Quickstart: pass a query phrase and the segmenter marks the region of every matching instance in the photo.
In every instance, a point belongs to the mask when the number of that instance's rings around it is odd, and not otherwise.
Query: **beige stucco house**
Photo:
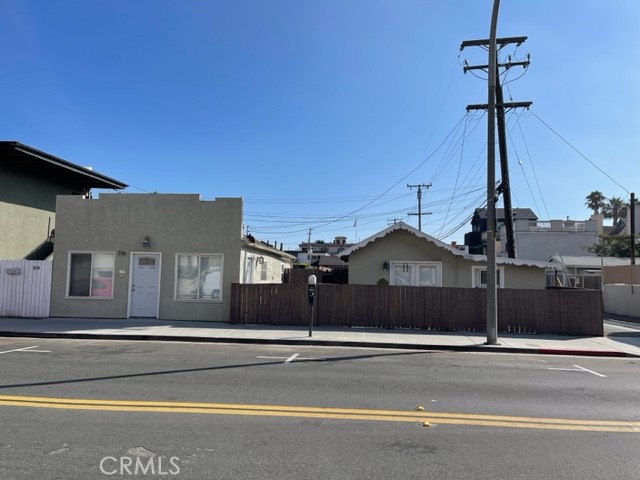
[[[57,223],[54,244],[54,260],[50,315],[61,317],[116,318],[143,317],[182,320],[228,321],[230,285],[240,279],[242,208],[242,198],[221,198],[203,202],[197,194],[101,194],[96,200],[73,196],[59,196],[57,200]]]
[[[486,255],[472,255],[440,241],[402,222],[398,222],[351,247],[340,254],[341,258],[349,261],[349,284],[383,284],[413,286],[456,287],[478,288],[486,286]],[[503,258],[497,258],[499,288],[540,289],[545,288],[545,276],[546,262]]]
[[[58,217],[54,248],[54,261],[50,315],[60,317],[115,318],[142,317],[181,320],[229,321],[231,283],[281,283],[283,270],[291,267],[295,257],[251,236],[242,236],[242,198],[221,198],[204,202],[197,194],[102,194],[96,199],[59,195],[56,208]]]

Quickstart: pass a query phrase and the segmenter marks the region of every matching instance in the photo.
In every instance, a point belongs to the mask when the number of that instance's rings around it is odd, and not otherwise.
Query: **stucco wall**
[[[517,256],[524,259],[543,261],[548,260],[551,256],[559,253],[566,256],[587,256],[594,255],[586,251],[585,247],[597,243],[598,237],[598,223],[595,219],[582,222],[573,222],[579,224],[584,224],[584,230],[577,230],[565,229],[565,220],[551,220],[547,222],[541,222],[549,229],[536,229],[530,225],[530,221],[526,219],[516,219],[514,224]],[[498,249],[499,256],[507,257],[506,244],[502,243]],[[506,227],[502,226],[500,230],[501,239],[506,239]]]
[[[584,247],[596,244],[598,240],[596,232],[515,232],[517,254],[519,258],[525,258],[531,260],[536,260],[545,261],[553,255],[558,253],[568,256],[587,256],[591,255]]]
[[[47,238],[48,227],[55,228],[55,209],[56,195],[75,193],[72,186],[50,180],[45,177],[35,177],[0,167],[0,232],[0,259],[21,259]]]
[[[55,225],[55,213],[24,206],[0,202],[0,259],[11,260],[23,259],[30,252],[47,238],[49,228],[53,229]]]
[[[603,285],[604,305],[604,311],[607,313],[640,317],[640,285],[632,285],[609,284]]]
[[[472,267],[485,266],[486,262],[478,262],[464,259],[422,238],[417,237],[411,233],[403,230],[397,230],[382,238],[378,239],[355,251],[349,256],[349,283],[375,285],[381,279],[390,282],[390,271],[383,269],[383,261],[425,261],[442,262],[442,287],[472,287]],[[544,288],[545,282],[545,269],[521,266],[504,265],[506,288]]]
[[[239,281],[242,210],[242,200],[238,198],[223,198],[212,201],[200,201],[198,195],[134,194],[103,194],[97,199],[86,199],[70,196],[58,196],[51,311],[52,316],[103,318],[125,318],[127,314],[130,281],[131,257],[133,253],[161,253],[159,319],[229,321],[230,283]],[[222,302],[175,300],[176,254],[224,254]],[[115,252],[115,270],[112,299],[82,298],[66,298],[68,258],[71,251]],[[148,248],[142,247],[142,241],[147,235],[151,241]]]

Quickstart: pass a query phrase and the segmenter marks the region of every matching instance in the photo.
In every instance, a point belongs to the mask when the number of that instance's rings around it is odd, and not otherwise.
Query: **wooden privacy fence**
[[[409,287],[378,285],[344,285],[318,284],[317,289],[315,315],[315,325],[390,328],[406,328],[484,332],[486,327],[486,291],[482,289],[434,287]],[[507,332],[588,336],[603,336],[601,292],[593,290],[540,290],[498,289],[498,328],[500,332]],[[230,322],[236,324],[309,325],[309,306],[307,296],[307,285],[295,284],[232,284]]]
[[[626,284],[624,285],[640,284],[640,265],[622,265],[620,266],[608,266],[602,268],[602,283],[605,284]]]
[[[51,285],[52,261],[6,260],[0,260],[0,316],[36,318],[49,317]]]

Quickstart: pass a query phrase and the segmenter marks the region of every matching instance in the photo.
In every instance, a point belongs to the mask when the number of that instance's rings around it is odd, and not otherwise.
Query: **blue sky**
[[[340,234],[358,240],[385,228],[395,217],[417,226],[416,195],[406,184],[433,184],[423,195],[423,231],[443,239],[462,242],[472,210],[486,201],[486,117],[482,112],[466,113],[465,105],[486,102],[486,80],[463,73],[462,63],[487,63],[486,52],[480,48],[459,49],[462,41],[488,37],[492,1],[256,0],[235,1],[175,0],[4,0],[0,5],[0,47],[3,59],[0,80],[0,138],[21,142],[128,183],[130,192],[199,193],[204,198],[244,197],[244,222],[255,236],[293,248],[308,237],[329,241]],[[640,62],[640,1],[545,0],[533,1],[501,1],[498,36],[528,36],[524,45],[505,47],[502,54],[519,60],[531,54],[530,69],[512,68],[504,79],[506,99],[534,102],[531,110],[513,110],[507,115],[508,143],[514,207],[531,207],[541,219],[588,219],[585,196],[594,189],[628,200],[629,192],[640,194]]]

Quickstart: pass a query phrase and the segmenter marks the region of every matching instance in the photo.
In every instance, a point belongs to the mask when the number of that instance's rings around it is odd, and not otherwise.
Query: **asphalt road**
[[[369,479],[463,479],[570,479],[640,479],[640,359],[630,359],[350,349],[339,348],[27,339],[0,339],[0,479],[178,478],[183,479]]]

